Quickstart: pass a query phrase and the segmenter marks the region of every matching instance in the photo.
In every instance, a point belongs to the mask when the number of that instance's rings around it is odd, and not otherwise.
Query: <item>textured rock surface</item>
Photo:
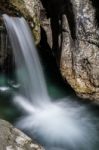
[[[66,79],[79,96],[86,98],[97,100],[99,100],[99,27],[98,29],[99,22],[97,25],[96,20],[96,19],[99,13],[99,10],[97,4],[97,0],[93,1],[94,0],[68,0],[64,1],[56,0],[58,1],[53,0],[49,1],[41,0],[47,14],[51,21],[51,22],[45,18],[46,22],[48,22],[43,25],[43,27],[47,35],[48,40],[47,40],[50,46],[50,48],[52,44],[52,49],[59,65],[60,62],[60,68],[63,78]],[[52,32],[52,36],[51,38],[51,34],[48,34],[48,30],[49,32],[51,27]],[[52,39],[52,43],[48,41]],[[97,8],[95,10],[95,4]]]
[[[95,11],[90,0],[82,0],[84,1],[76,0],[72,0],[72,4],[74,9],[75,20],[76,28],[76,37],[74,40],[71,35],[70,30],[66,16],[63,17],[63,27],[65,32],[63,32],[62,52],[61,55],[61,71],[64,78],[66,78],[69,83],[79,95],[85,98],[96,99],[94,100],[99,100],[99,29],[96,23],[95,16]]]
[[[30,139],[30,138],[20,131],[12,126],[11,124],[3,120],[0,120],[0,150],[44,150],[43,147],[42,147],[35,142]]]

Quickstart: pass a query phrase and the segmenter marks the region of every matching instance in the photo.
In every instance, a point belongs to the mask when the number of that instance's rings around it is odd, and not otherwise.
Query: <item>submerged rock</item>
[[[15,128],[9,123],[7,121],[1,120],[0,121],[0,150],[44,150],[44,148],[42,147],[34,141],[33,141],[27,136],[19,130]]]

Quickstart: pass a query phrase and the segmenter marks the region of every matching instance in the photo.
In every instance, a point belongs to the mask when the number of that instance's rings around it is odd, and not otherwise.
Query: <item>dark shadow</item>
[[[75,93],[68,83],[65,81],[64,81],[62,77],[58,66],[56,62],[56,60],[53,55],[52,51],[47,42],[47,38],[46,33],[42,27],[41,30],[41,38],[40,45],[38,49],[40,57],[44,67],[44,71],[46,75],[47,79],[46,80],[48,79],[51,84],[56,85],[56,86],[61,88],[64,92],[65,94],[67,90],[68,92],[66,93],[73,93],[71,94],[75,95]]]
[[[94,6],[95,10],[95,17],[98,25],[99,27],[99,0],[89,0],[91,1],[93,6]]]
[[[71,34],[71,36],[73,39],[74,41],[76,38],[76,34],[75,19],[74,15],[73,8],[72,4],[70,0],[51,0],[49,1],[45,0],[41,0],[42,3],[44,8],[45,8],[47,15],[47,17],[51,19],[51,25],[52,33],[53,45],[52,49],[56,58],[58,61],[59,62],[60,62],[60,58],[61,48],[59,45],[59,41],[58,39],[60,34],[62,34],[62,16],[63,14],[66,15],[68,22]]]
[[[8,38],[7,32],[3,23],[2,24],[0,27],[0,62],[1,60],[0,67],[0,73],[2,73],[9,77],[9,76],[11,73],[12,72],[15,70],[15,66],[12,50],[11,45],[9,41],[9,36]]]
[[[17,16],[17,17],[23,16],[23,15],[20,10],[17,10],[17,8],[16,7],[14,7],[14,5],[11,4],[11,3],[9,3],[9,0],[0,0],[0,17],[4,14],[8,14],[9,16]],[[1,19],[1,18],[0,18]]]

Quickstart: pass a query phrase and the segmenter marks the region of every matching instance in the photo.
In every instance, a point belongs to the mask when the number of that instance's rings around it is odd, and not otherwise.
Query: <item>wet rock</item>
[[[0,120],[0,150],[44,150],[44,148],[42,147],[34,141],[33,141],[27,136],[19,130],[15,128],[9,123],[3,120]]]

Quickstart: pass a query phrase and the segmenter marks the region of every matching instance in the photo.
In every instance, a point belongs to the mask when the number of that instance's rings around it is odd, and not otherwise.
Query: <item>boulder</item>
[[[99,100],[99,29],[98,24],[96,21],[95,15],[96,13],[91,0],[82,0],[84,1],[76,0],[72,0],[72,3],[75,21],[75,38],[73,38],[71,32],[69,24],[67,17],[63,14],[63,27],[62,37],[63,35],[62,48],[60,64],[60,69],[63,76],[68,82],[76,92],[78,95],[84,98],[88,98],[93,100]]]
[[[42,1],[43,8],[43,12],[45,11],[47,15],[47,17],[42,17],[42,26],[45,31],[47,36],[47,40],[57,61],[57,63],[60,69],[60,71],[64,79],[65,80],[66,80],[79,96],[83,98],[87,98],[91,100],[99,100],[99,13],[98,0],[66,0],[56,0],[58,1],[52,0],[48,1],[44,0],[40,0]],[[52,34],[49,34],[50,29],[52,32]]]
[[[19,130],[15,128],[8,122],[0,119],[0,150],[44,150],[44,148],[38,144],[22,132]]]

